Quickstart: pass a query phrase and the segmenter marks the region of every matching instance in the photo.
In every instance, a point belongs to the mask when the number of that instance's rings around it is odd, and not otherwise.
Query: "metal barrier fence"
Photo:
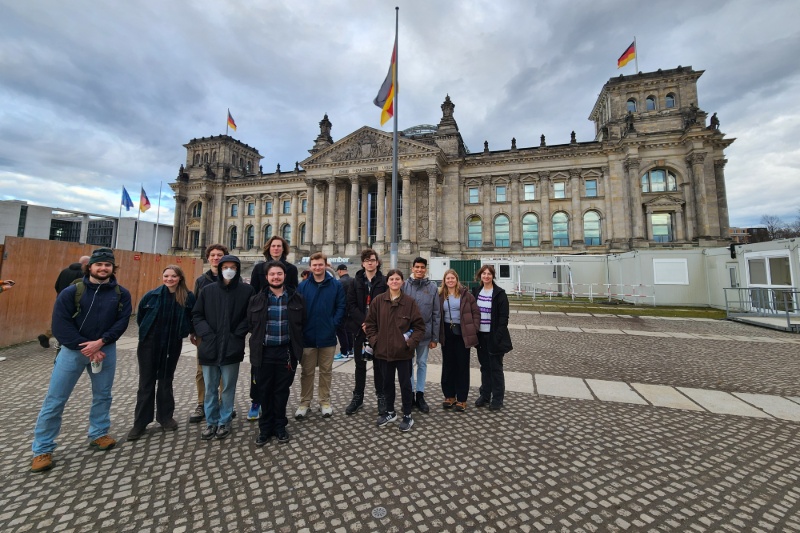
[[[593,303],[595,299],[620,300],[635,304],[656,305],[656,299],[653,285],[637,284],[633,285],[619,284],[606,284],[592,283],[586,284],[562,282],[520,283],[515,292],[518,296],[531,296],[534,301],[538,299],[568,298],[573,301],[577,298],[584,298]]]
[[[751,316],[774,318],[786,318],[787,327],[792,328],[792,318],[798,319],[798,302],[800,302],[800,291],[794,288],[750,287],[746,288],[724,288],[727,318]]]

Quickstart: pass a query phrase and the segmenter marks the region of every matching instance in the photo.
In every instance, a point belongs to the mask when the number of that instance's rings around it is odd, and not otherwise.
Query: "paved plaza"
[[[108,453],[91,451],[86,436],[90,394],[88,378],[82,377],[66,409],[53,470],[38,475],[30,472],[32,430],[47,387],[55,351],[42,349],[35,341],[0,351],[0,451],[0,531],[157,531],[161,532],[272,531],[286,532],[417,531],[693,531],[800,531],[800,336],[726,321],[520,311],[511,314],[513,350],[506,358],[507,392],[504,410],[497,412],[474,408],[479,373],[474,349],[470,408],[462,414],[440,408],[441,350],[431,351],[426,397],[433,408],[428,416],[414,412],[415,424],[410,433],[400,433],[396,426],[377,428],[374,396],[368,394],[366,407],[349,418],[344,413],[353,385],[353,362],[336,362],[333,383],[334,417],[289,422],[290,443],[255,447],[256,423],[247,421],[249,364],[242,364],[232,436],[224,441],[200,441],[202,426],[187,422],[196,400],[194,348],[187,343],[175,378],[177,432],[164,432],[154,424],[140,441],[124,441],[132,423],[137,381],[135,324],[118,345],[119,357],[112,410],[112,434],[120,443]],[[298,405],[299,375],[289,403],[290,415]]]

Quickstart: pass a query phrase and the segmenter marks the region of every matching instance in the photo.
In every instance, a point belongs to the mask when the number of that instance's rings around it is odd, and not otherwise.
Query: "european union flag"
[[[124,186],[123,187],[121,205],[125,207],[126,211],[130,211],[130,208],[134,205],[129,195]]]

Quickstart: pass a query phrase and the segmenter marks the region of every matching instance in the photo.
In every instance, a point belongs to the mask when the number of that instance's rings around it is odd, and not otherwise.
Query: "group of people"
[[[476,275],[480,285],[469,292],[453,269],[446,271],[441,288],[427,278],[427,260],[419,256],[413,262],[409,280],[397,268],[382,274],[378,255],[372,248],[361,251],[361,267],[351,279],[336,278],[322,253],[310,255],[308,276],[298,284],[298,269],[287,261],[288,242],[274,235],[263,248],[266,261],[255,266],[249,284],[242,279],[240,260],[219,243],[207,247],[205,255],[210,268],[197,279],[191,292],[181,268],[170,264],[162,272],[162,285],[143,295],[137,309],[139,382],[133,424],[127,440],[140,439],[154,419],[165,430],[176,430],[173,378],[186,336],[197,348],[197,403],[189,422],[205,422],[201,440],[224,439],[231,434],[236,388],[248,333],[251,370],[249,419],[258,420],[257,446],[263,446],[274,437],[280,443],[289,442],[287,407],[298,364],[301,368],[299,402],[294,419],[308,419],[314,398],[314,381],[318,372],[317,400],[320,417],[333,417],[331,394],[332,370],[338,339],[341,356],[353,355],[355,370],[354,389],[344,414],[352,415],[364,406],[368,362],[372,362],[378,428],[399,419],[396,403],[396,382],[400,388],[401,432],[413,427],[412,408],[429,413],[425,392],[428,351],[442,344],[442,408],[462,412],[467,409],[470,349],[476,346],[481,369],[481,391],[474,406],[502,409],[504,396],[503,356],[513,349],[508,329],[509,305],[505,291],[496,285],[494,268],[485,264]],[[132,310],[130,293],[116,282],[113,250],[102,248],[94,251],[82,267],[83,276],[59,292],[53,312],[52,333],[61,345],[34,433],[32,471],[39,472],[51,469],[64,406],[83,371],[90,373],[93,397],[89,426],[90,445],[99,450],[110,450],[117,442],[109,436],[111,395],[116,363],[116,340],[126,331]]]

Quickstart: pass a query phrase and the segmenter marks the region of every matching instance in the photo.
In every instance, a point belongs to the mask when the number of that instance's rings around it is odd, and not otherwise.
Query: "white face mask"
[[[223,278],[227,280],[232,280],[236,275],[236,270],[234,269],[223,269],[222,274]]]

